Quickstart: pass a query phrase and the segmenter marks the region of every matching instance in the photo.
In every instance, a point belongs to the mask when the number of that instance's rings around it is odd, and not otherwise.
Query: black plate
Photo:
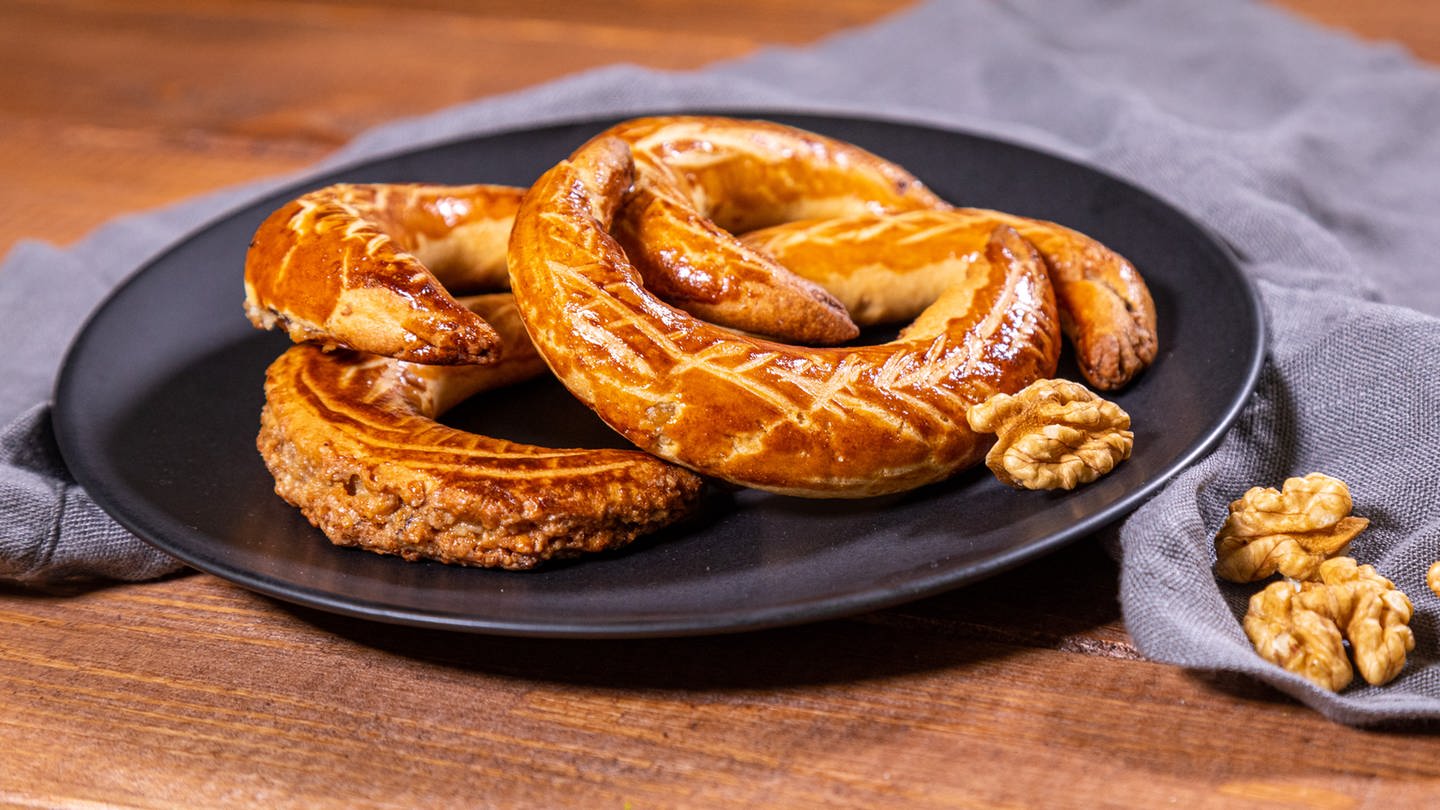
[[[91,320],[71,348],[58,382],[54,420],[62,451],[74,475],[102,507],[137,535],[191,565],[265,594],[331,611],[399,623],[519,635],[613,637],[721,632],[797,623],[867,610],[938,592],[1001,571],[1098,529],[1124,515],[1219,439],[1249,395],[1259,371],[1264,332],[1257,299],[1226,250],[1183,214],[1144,191],[1074,162],[976,135],[874,120],[765,114],[770,118],[849,140],[907,166],[947,200],[1059,221],[1095,236],[1131,259],[1145,273],[1159,308],[1162,352],[1154,366],[1116,399],[1134,417],[1135,455],[1110,476],[1070,494],[1020,493],[1001,486],[982,469],[904,496],[862,501],[808,501],[748,491],[714,493],[698,518],[621,552],[524,574],[405,562],[332,545],[279,497],[254,447],[264,369],[287,345],[284,336],[254,331],[242,315],[242,265],[247,242],[265,215],[305,189],[295,187],[225,217],[180,242],[122,286]],[[472,139],[366,162],[313,181],[306,189],[338,181],[526,184],[609,122],[586,122]],[[553,383],[538,383],[461,410],[447,421],[462,426],[483,419],[488,433],[538,443],[615,442],[614,435]]]

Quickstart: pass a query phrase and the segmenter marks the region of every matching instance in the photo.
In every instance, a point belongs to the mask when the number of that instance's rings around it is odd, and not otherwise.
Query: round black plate
[[[613,554],[521,574],[417,563],[334,547],[278,496],[254,447],[264,369],[288,345],[283,336],[255,331],[242,315],[242,268],[247,242],[265,215],[305,189],[292,188],[231,214],[188,237],[134,276],[96,313],[72,346],[58,382],[54,420],[62,451],[74,475],[102,507],[137,535],[191,565],[265,594],[313,607],[391,622],[518,635],[611,637],[698,634],[791,624],[868,610],[939,592],[1016,565],[1117,520],[1218,441],[1251,392],[1261,363],[1263,328],[1257,299],[1226,250],[1183,214],[1144,191],[1074,162],[976,135],[874,120],[764,114],[770,118],[846,139],[905,165],[950,201],[1054,220],[1090,234],[1128,256],[1145,274],[1159,307],[1162,352],[1153,367],[1115,399],[1132,415],[1136,437],[1133,457],[1101,481],[1072,493],[1022,493],[1003,488],[982,469],[907,495],[858,502],[802,500],[749,491],[714,491],[696,519]],[[608,123],[593,121],[471,139],[360,164],[308,183],[306,189],[338,181],[526,184]],[[446,421],[540,444],[615,443],[614,435],[553,383],[537,383],[462,409]]]

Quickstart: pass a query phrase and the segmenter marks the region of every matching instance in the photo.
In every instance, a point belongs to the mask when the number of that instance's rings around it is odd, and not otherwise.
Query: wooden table
[[[1115,565],[1094,539],[972,587],[891,610],[812,626],[727,637],[619,642],[555,642],[447,634],[366,623],[285,605],[202,574],[56,596],[0,589],[0,803],[21,806],[734,806],[1272,806],[1330,808],[1418,803],[1440,784],[1440,739],[1342,728],[1260,685],[1146,662],[1132,648],[1117,610]],[[752,0],[634,1],[612,3],[430,0],[403,12],[380,0],[298,2],[2,1],[0,20],[0,251],[26,236],[67,243],[108,218],[217,187],[304,167],[370,125],[622,60],[689,69],[773,43],[805,43],[907,6],[906,0],[846,0],[788,5]],[[1285,5],[1368,36],[1404,40],[1424,58],[1440,59],[1440,8],[1423,1],[1286,0]]]

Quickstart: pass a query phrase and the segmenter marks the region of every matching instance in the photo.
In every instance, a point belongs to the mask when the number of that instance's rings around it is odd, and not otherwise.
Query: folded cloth
[[[52,432],[46,404],[34,406],[0,430],[0,513],[6,516],[0,524],[0,575],[24,582],[40,582],[53,585],[81,579],[152,579],[177,569],[176,560],[144,544],[108,517],[68,475]]]
[[[663,73],[622,66],[380,127],[358,138],[314,171],[447,139],[589,116],[720,107],[865,114],[984,132],[1096,164],[1170,200],[1231,243],[1259,288],[1270,323],[1270,344],[1258,392],[1218,449],[1183,473],[1125,521],[1118,534],[1124,615],[1140,651],[1154,659],[1201,669],[1250,673],[1340,721],[1358,723],[1440,717],[1435,598],[1421,585],[1426,562],[1440,557],[1440,484],[1429,426],[1440,403],[1440,383],[1410,372],[1440,354],[1440,288],[1426,230],[1440,215],[1440,139],[1432,138],[1440,112],[1440,75],[1394,47],[1361,43],[1249,1],[1190,4],[1083,0],[1059,5],[1041,0],[934,2],[808,48],[778,48],[692,73]],[[296,177],[236,189],[112,223],[66,251],[23,242],[0,269],[0,338],[10,351],[1,357],[0,425],[0,576],[33,583],[81,575],[144,579],[172,567],[107,521],[65,475],[46,425],[46,404],[62,352],[84,317],[116,283],[189,229]],[[1212,574],[1211,540],[1232,500],[1248,488],[1319,470],[1349,482],[1358,512],[1373,522],[1352,549],[1415,599],[1417,647],[1400,679],[1384,687],[1357,686],[1333,695],[1258,659],[1237,621],[1252,587],[1220,585]]]

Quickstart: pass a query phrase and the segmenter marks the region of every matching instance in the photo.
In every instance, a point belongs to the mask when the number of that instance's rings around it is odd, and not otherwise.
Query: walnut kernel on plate
[[[997,442],[986,455],[986,465],[1000,481],[1014,487],[1028,489],[1073,489],[1111,471],[1115,465],[1129,457],[1134,443],[1128,414],[1114,403],[1097,396],[1081,384],[1062,379],[1046,379],[1035,382],[1013,395],[997,394],[969,408],[966,417],[973,431],[997,434]]]

